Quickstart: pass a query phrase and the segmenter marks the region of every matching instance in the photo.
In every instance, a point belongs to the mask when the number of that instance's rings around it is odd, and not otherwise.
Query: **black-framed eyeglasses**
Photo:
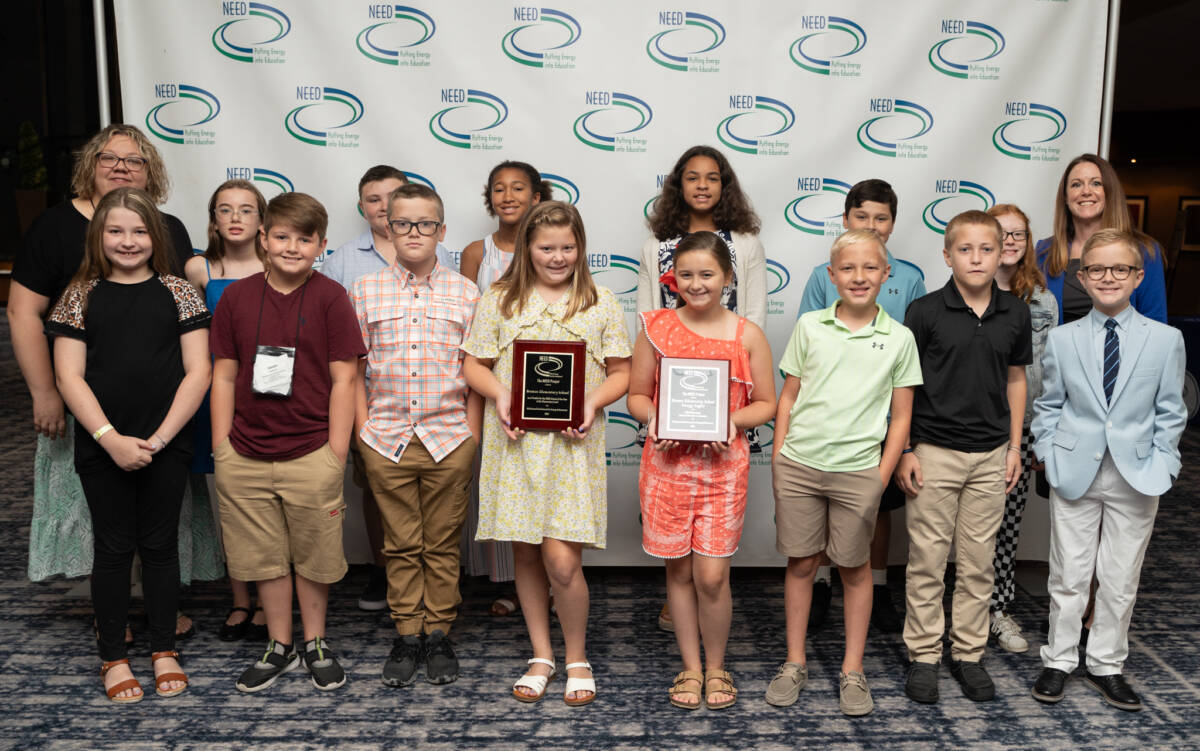
[[[236,209],[230,206],[223,205],[215,208],[215,214],[221,218],[228,220],[236,213],[243,221],[259,214],[258,209],[250,206],[243,206]]]
[[[148,162],[146,158],[134,155],[135,156],[119,157],[118,155],[106,152],[102,152],[97,157],[97,161],[101,166],[109,169],[114,168],[119,164],[123,164],[128,171],[132,172],[138,172],[145,168]]]
[[[1020,230],[1016,231],[1002,231],[1002,242],[1010,238],[1017,242],[1022,242],[1026,240],[1028,236],[1028,232],[1025,230]]]
[[[1108,266],[1097,264],[1093,264],[1082,268],[1082,270],[1091,281],[1101,281],[1109,271],[1115,280],[1120,281],[1126,280],[1134,271],[1139,270],[1141,267],[1124,264],[1117,264]]]
[[[441,226],[441,222],[429,220],[414,222],[402,219],[394,220],[388,222],[388,226],[393,233],[401,236],[409,234],[412,228],[415,227],[420,235],[427,236],[433,236]]]

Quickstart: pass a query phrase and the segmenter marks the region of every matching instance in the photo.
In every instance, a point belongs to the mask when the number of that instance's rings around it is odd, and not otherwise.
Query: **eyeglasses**
[[[259,214],[258,209],[248,206],[243,206],[236,209],[232,207],[223,205],[215,208],[215,214],[221,218],[227,220],[235,213],[244,221]]]
[[[424,221],[413,222],[401,219],[389,221],[388,226],[394,234],[402,236],[410,233],[411,229],[415,227],[420,235],[427,236],[433,236],[441,225],[441,222],[428,220]]]
[[[1028,232],[1025,230],[1021,230],[1017,231],[1002,231],[1002,242],[1010,238],[1017,242],[1022,242],[1026,240],[1028,236]]]
[[[114,168],[119,164],[123,164],[126,169],[131,172],[138,172],[146,167],[148,160],[140,156],[134,156],[120,157],[115,154],[104,152],[97,155],[97,160],[100,165],[108,169]]]
[[[1135,271],[1140,269],[1140,267],[1123,264],[1117,264],[1109,266],[1094,264],[1082,268],[1082,270],[1091,281],[1099,281],[1103,279],[1107,273],[1111,271],[1113,278],[1118,281],[1126,280]]]

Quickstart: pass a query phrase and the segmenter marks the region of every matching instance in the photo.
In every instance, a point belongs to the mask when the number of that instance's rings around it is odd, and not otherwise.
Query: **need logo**
[[[720,59],[713,54],[726,40],[726,32],[724,27],[716,18],[696,12],[679,10],[664,10],[657,13],[658,26],[667,28],[652,35],[647,42],[646,51],[651,60],[667,69],[683,72],[715,73],[720,71]]]
[[[971,209],[986,210],[995,205],[996,201],[992,191],[979,183],[962,179],[945,178],[936,180],[934,186],[934,193],[940,195],[924,206],[922,214],[923,223],[935,233],[944,235],[946,227],[951,218],[964,211]]]
[[[595,107],[577,117],[573,125],[574,136],[582,143],[598,150],[622,153],[644,153],[647,149],[647,138],[634,134],[646,128],[653,119],[653,111],[645,101],[633,95],[614,91],[589,91],[584,94],[585,106]]]
[[[788,156],[791,142],[779,138],[795,125],[795,114],[791,107],[779,99],[754,94],[730,94],[729,99],[729,109],[734,113],[724,118],[718,125],[716,131],[721,143],[733,150],[748,154],[779,156]]]
[[[160,83],[154,85],[154,99],[161,101],[146,112],[145,123],[148,130],[162,141],[182,145],[216,145],[216,131],[212,128],[200,127],[215,120],[221,110],[220,100],[211,92],[193,85],[180,83]]]
[[[640,465],[642,450],[637,441],[641,425],[633,416],[625,412],[610,410],[607,415],[606,448],[606,462],[607,466],[635,467]]]
[[[993,61],[1004,51],[1006,44],[1003,34],[993,26],[979,21],[954,19],[942,19],[940,29],[942,38],[931,47],[928,54],[929,63],[937,71],[951,77],[966,80],[999,80],[1001,68]]]
[[[509,114],[509,106],[499,97],[483,90],[458,88],[442,88],[440,95],[441,103],[451,105],[434,113],[429,122],[429,130],[438,141],[456,148],[483,150],[496,150],[503,148],[503,135],[490,132],[505,122]]]
[[[427,68],[431,66],[432,54],[421,48],[434,36],[437,26],[431,14],[412,6],[373,3],[367,5],[367,16],[370,23],[357,34],[355,41],[357,50],[366,58],[385,65],[408,68]]]
[[[507,57],[516,63],[535,68],[568,70],[576,68],[576,55],[563,51],[577,42],[582,34],[582,27],[574,17],[562,11],[554,9],[523,6],[513,8],[513,20],[521,23],[504,34],[501,43],[502,50]]]
[[[250,181],[258,184],[260,191],[268,200],[278,194],[295,190],[293,182],[283,174],[275,170],[260,167],[238,166],[228,166],[226,170],[226,180],[239,179]]]
[[[239,1],[221,2],[221,15],[232,19],[217,26],[211,37],[212,44],[219,53],[237,62],[252,63],[281,64],[286,62],[286,51],[273,45],[286,37],[293,26],[288,16],[278,8],[258,2]]]
[[[857,130],[857,140],[860,146],[870,152],[881,156],[920,159],[928,158],[928,146],[918,140],[930,132],[935,121],[930,110],[913,101],[887,98],[869,99],[868,109],[870,113],[880,113],[863,122]]]
[[[767,311],[768,315],[780,315],[784,313],[785,304],[781,294],[789,286],[791,279],[790,271],[784,264],[772,259],[766,259],[766,266],[768,281],[768,301]]]
[[[436,192],[436,188],[430,179],[421,174],[410,171],[404,171],[404,174],[409,182],[425,185]]]
[[[840,78],[856,78],[862,76],[862,64],[848,59],[858,54],[866,47],[867,35],[862,26],[847,18],[837,16],[805,15],[800,17],[800,28],[808,32],[793,42],[789,48],[789,56],[794,63],[803,69],[816,74]]]
[[[541,172],[540,177],[551,185],[555,193],[554,199],[577,205],[581,196],[581,192],[576,183],[564,176],[546,172]]]
[[[1061,157],[1061,148],[1052,144],[1065,134],[1067,127],[1067,118],[1060,110],[1049,105],[1032,102],[1011,101],[1005,103],[1004,115],[1007,119],[992,132],[992,143],[996,149],[1007,156],[1017,159],[1041,162],[1058,162]]]
[[[298,85],[295,90],[296,99],[304,103],[287,112],[284,123],[288,134],[300,141],[315,146],[339,148],[358,148],[360,144],[359,133],[345,130],[362,119],[365,109],[362,101],[355,95],[342,88]],[[335,124],[329,125],[320,124],[330,121]]]
[[[845,199],[852,185],[845,181],[827,177],[801,176],[796,179],[796,190],[801,194],[788,203],[784,212],[787,223],[799,231],[820,237],[836,237],[845,231],[842,225]]]
[[[640,264],[637,259],[622,255],[594,252],[587,255],[589,269],[596,283],[608,287],[617,297],[626,313],[636,312],[636,296]]]

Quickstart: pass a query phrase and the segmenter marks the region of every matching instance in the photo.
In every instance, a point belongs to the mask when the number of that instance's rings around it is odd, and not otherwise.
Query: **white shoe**
[[[592,702],[596,695],[596,685],[593,677],[583,678],[567,677],[564,699],[565,703],[571,706],[581,706]],[[593,670],[588,662],[583,662],[569,663],[566,667],[567,671],[574,669],[582,669]],[[574,692],[589,692],[585,696],[578,698],[568,698]]]
[[[537,675],[525,674],[514,683],[512,694],[519,701],[526,703],[534,703],[543,699],[545,695],[547,684],[556,677],[555,664],[552,659],[533,657],[526,662],[530,665],[539,664],[548,666],[551,671],[549,675]],[[531,696],[518,691],[517,688],[529,688],[535,693]]]
[[[1023,653],[1029,650],[1029,643],[1022,635],[1021,627],[1014,621],[1012,617],[1003,612],[993,612],[991,619],[991,631],[995,636],[1000,647],[1006,651],[1013,653]]]

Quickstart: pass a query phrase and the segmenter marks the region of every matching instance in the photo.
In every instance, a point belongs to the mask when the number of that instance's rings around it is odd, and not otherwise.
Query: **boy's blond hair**
[[[944,235],[944,249],[948,251],[954,246],[958,230],[965,226],[983,226],[991,229],[994,234],[997,246],[1003,245],[1003,229],[996,218],[983,211],[977,210],[969,210],[956,215],[947,225]]]
[[[830,265],[835,264],[840,251],[852,245],[863,243],[873,243],[878,246],[881,258],[885,265],[888,263],[886,247],[880,236],[872,229],[853,229],[843,233],[836,238],[831,248],[830,255]]]
[[[1133,261],[1130,265],[1136,268],[1142,268],[1142,254],[1135,239],[1131,233],[1116,229],[1101,229],[1094,233],[1085,243],[1081,253],[1080,262],[1081,268],[1086,265],[1086,258],[1091,251],[1097,248],[1112,245],[1119,245],[1125,247],[1130,253]]]

